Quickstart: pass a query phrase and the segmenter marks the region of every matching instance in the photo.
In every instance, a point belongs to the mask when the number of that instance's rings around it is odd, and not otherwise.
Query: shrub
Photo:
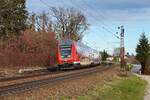
[[[50,50],[53,49],[53,51],[56,51],[56,47],[57,43],[55,38],[55,34],[51,32],[52,33],[44,32],[35,32],[30,30],[26,30],[28,31],[23,32],[21,36],[18,37],[12,36],[6,40],[7,39],[3,40],[1,38],[0,43],[0,65],[3,67],[16,67],[20,66],[24,67],[43,66],[48,66],[50,65],[48,57],[50,55]],[[49,57],[54,59],[56,55],[56,52],[52,52],[51,57]],[[55,63],[54,61],[53,64]]]

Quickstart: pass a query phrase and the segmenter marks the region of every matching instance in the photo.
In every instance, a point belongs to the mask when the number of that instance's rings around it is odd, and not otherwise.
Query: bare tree
[[[52,22],[49,17],[47,13],[43,11],[42,13],[37,15],[38,14],[33,13],[29,16],[28,21],[29,28],[35,31],[51,32],[52,32]]]
[[[29,15],[26,23],[27,23],[29,29],[33,30],[34,32],[36,29],[36,24],[35,26],[36,23],[35,18],[36,20],[36,15],[37,14],[33,13]]]
[[[51,9],[52,13],[52,14],[55,19],[54,24],[53,22],[54,26],[54,31],[58,34],[61,39],[65,38],[69,38],[74,40],[77,41],[82,39],[84,35],[84,33],[88,28],[89,25],[87,24],[86,17],[79,11],[73,8],[68,8],[66,9],[61,7],[57,8],[54,7]]]

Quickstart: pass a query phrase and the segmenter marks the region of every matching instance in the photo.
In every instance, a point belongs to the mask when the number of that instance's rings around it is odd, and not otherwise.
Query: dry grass
[[[49,60],[48,58],[50,54],[50,49],[53,49],[52,55],[55,60],[55,55],[54,51],[56,51],[56,41],[54,33],[39,32],[35,32],[30,30],[26,30],[21,36],[17,37],[14,36],[4,40],[0,40],[0,67],[3,68],[12,68],[12,69],[17,67],[18,68],[38,66],[49,66]]]

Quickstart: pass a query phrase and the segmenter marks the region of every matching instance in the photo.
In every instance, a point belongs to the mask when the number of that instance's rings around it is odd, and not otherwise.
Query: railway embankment
[[[9,96],[5,96],[0,99],[3,100],[143,100],[146,87],[146,85],[147,83],[143,80],[142,79],[132,75],[130,75],[127,77],[122,77],[118,76],[119,72],[118,68],[115,67],[101,72],[100,72],[84,76],[73,79],[68,80],[60,81],[54,84],[51,84],[37,88],[34,89],[23,93],[19,93]]]
[[[20,100],[24,99],[29,100],[33,99],[38,100],[58,100],[63,99],[61,98],[68,96],[66,97],[72,98],[76,97],[82,94],[91,89],[93,89],[96,84],[100,82],[105,83],[108,81],[112,81],[113,79],[113,77],[115,77],[118,71],[116,69],[112,68],[105,71],[102,71],[97,73],[83,76],[68,80],[58,82],[54,84],[51,84],[37,88],[34,89],[23,93],[19,93],[8,96],[1,97],[1,100]]]

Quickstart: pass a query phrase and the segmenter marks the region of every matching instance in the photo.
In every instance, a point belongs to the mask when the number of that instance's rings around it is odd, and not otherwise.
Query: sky
[[[118,27],[123,25],[125,30],[125,48],[126,52],[132,53],[135,54],[135,49],[141,34],[141,33],[145,32],[146,36],[150,39],[150,0],[42,0],[42,2],[39,0],[27,0],[27,9],[30,13],[34,12],[36,13],[40,13],[43,11],[49,12],[49,7],[59,7],[72,8],[70,7],[76,8],[76,9],[81,11],[87,18],[88,24],[90,24],[89,28],[85,33],[85,37],[84,35],[83,42],[85,43],[89,46],[93,48],[101,51],[105,49],[106,50],[110,53],[112,54],[114,49],[114,48],[118,48],[120,46],[119,42],[120,40],[116,38],[113,34],[117,35],[116,32],[120,33],[120,31]]]

